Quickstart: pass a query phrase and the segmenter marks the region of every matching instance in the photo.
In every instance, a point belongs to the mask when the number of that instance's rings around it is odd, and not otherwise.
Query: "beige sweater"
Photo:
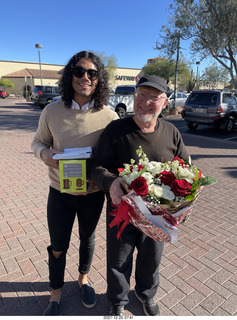
[[[99,136],[108,123],[118,118],[119,115],[104,105],[103,109],[98,111],[93,108],[91,109],[81,111],[76,109],[66,108],[61,100],[57,102],[50,104],[45,108],[42,111],[39,121],[38,128],[31,146],[35,156],[41,160],[40,154],[43,149],[54,148],[62,152],[63,152],[65,148],[77,148],[90,146],[93,148],[96,144]],[[49,166],[49,173],[50,185],[55,189],[60,190],[59,175],[59,171]]]

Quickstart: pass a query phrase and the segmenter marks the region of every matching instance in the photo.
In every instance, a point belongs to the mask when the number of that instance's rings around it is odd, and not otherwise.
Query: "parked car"
[[[116,112],[120,118],[123,118],[134,113],[133,107],[134,103],[134,94],[136,90],[136,86],[134,85],[120,85],[116,87],[114,95],[110,95],[107,104],[107,106]]]
[[[109,95],[114,95],[115,91],[115,88],[109,88]]]
[[[136,86],[134,85],[118,85],[115,90],[115,94],[118,95],[132,95],[134,94],[136,90]]]
[[[188,96],[186,93],[182,92],[176,92],[176,96],[175,96],[173,91],[171,91],[167,92],[168,101],[167,106],[168,110],[169,110],[173,107],[174,103],[174,97],[175,99],[175,107],[179,107],[181,108],[183,107],[186,100]]]
[[[0,89],[0,96],[3,100],[4,99],[7,97],[7,92],[3,90]]]
[[[49,103],[51,102],[52,98],[59,95],[60,94],[59,87],[57,86],[44,86],[38,85],[34,87],[32,94],[31,99],[35,104],[36,105],[38,105],[43,108]]]
[[[133,110],[134,104],[134,94],[136,90],[136,86],[134,85],[118,85],[115,90],[115,94],[110,96],[107,103],[107,106],[116,112],[120,118],[123,118],[127,116],[135,114],[134,113],[134,108]],[[160,117],[164,117],[166,113],[167,108],[163,109],[159,116]]]
[[[213,126],[217,128],[223,129],[226,133],[232,132],[237,121],[237,94],[228,91],[208,90],[201,90],[192,92],[186,101],[184,108],[181,114],[183,118],[186,122],[189,129],[193,130],[197,129],[200,124],[204,125]]]
[[[50,103],[54,103],[53,102],[61,100],[61,95],[57,96],[56,96],[52,98]]]

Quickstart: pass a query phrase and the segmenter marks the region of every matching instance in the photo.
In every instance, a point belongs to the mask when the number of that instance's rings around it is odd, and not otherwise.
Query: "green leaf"
[[[199,180],[200,185],[203,186],[213,184],[217,182],[217,179],[207,176],[205,177],[201,177]]]
[[[169,204],[170,202],[170,201],[164,198],[161,198],[160,201],[161,204]]]
[[[191,194],[186,196],[185,195],[185,200],[188,201],[194,200],[192,199],[195,197],[196,193],[196,191]]]
[[[200,185],[199,180],[196,180],[191,186],[191,191],[193,192],[197,190]]]
[[[146,173],[146,168],[143,168],[143,169],[139,171],[138,175],[141,176],[145,171]]]

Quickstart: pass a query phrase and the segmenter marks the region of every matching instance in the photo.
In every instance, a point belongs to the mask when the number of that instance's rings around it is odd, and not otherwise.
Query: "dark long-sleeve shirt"
[[[158,127],[154,132],[146,133],[141,130],[134,121],[132,117],[121,119],[119,119],[112,122],[107,126],[100,137],[95,150],[91,173],[91,177],[95,182],[103,191],[108,192],[112,183],[117,177],[119,173],[117,168],[123,168],[125,163],[129,163],[132,158],[138,163],[138,157],[136,151],[140,145],[150,161],[156,161],[167,162],[177,156],[188,162],[189,156],[187,152],[180,133],[174,125],[166,121],[158,119]]]

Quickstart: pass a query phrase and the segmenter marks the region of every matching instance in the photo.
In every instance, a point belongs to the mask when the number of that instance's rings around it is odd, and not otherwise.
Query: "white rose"
[[[131,184],[131,182],[137,178],[138,178],[139,175],[138,172],[132,172],[131,174],[125,177],[123,178],[125,178],[125,182],[129,185]]]
[[[162,163],[160,162],[150,161],[152,162],[149,162],[146,166],[147,170],[153,174],[154,177],[157,173],[158,174],[163,171]]]
[[[188,182],[193,183],[193,178],[194,180],[195,176],[194,172],[191,171],[187,168],[180,168],[180,175],[182,178],[187,180]]]
[[[171,189],[170,186],[162,184],[163,195],[163,199],[164,198],[171,201],[175,200],[175,195]]]
[[[163,197],[163,190],[161,186],[157,186],[157,184],[154,188],[154,195],[160,198]]]
[[[141,176],[145,178],[148,185],[151,185],[149,184],[153,183],[153,178],[152,174],[148,172],[144,172]]]

